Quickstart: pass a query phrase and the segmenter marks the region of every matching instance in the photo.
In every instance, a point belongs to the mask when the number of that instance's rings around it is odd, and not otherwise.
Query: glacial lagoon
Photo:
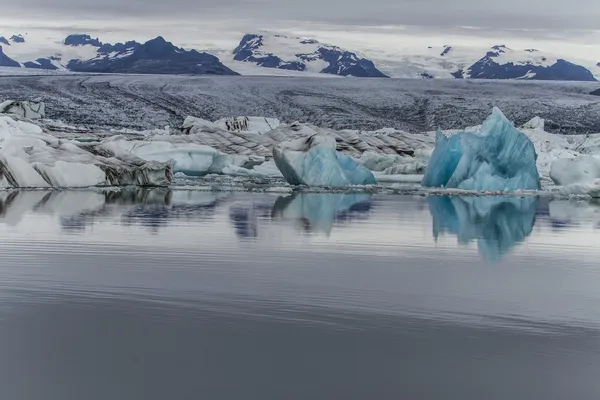
[[[232,399],[236,398],[284,399],[508,399],[598,399],[600,365],[600,203],[565,199],[504,197],[413,196],[353,193],[258,193],[155,189],[125,189],[117,191],[17,191],[0,193],[0,344],[0,399]]]

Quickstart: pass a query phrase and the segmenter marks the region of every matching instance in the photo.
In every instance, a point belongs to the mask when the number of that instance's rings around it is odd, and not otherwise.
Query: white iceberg
[[[287,182],[293,185],[322,186],[341,187],[345,186],[375,184],[376,180],[371,171],[355,162],[352,158],[336,151],[336,142],[333,136],[313,135],[309,137],[283,143],[273,149],[273,154],[275,163]]]
[[[427,160],[423,158],[393,154],[381,154],[370,151],[365,151],[357,161],[360,164],[372,171],[381,172],[382,175],[396,175],[405,174],[410,175],[423,174],[426,168]]]
[[[580,156],[575,158],[561,159],[557,160],[552,163],[550,171],[550,176],[556,185],[568,185],[576,183],[590,183],[600,178],[600,159],[589,156]]]
[[[120,185],[165,185],[171,182],[172,173],[171,164],[144,160],[133,155],[122,157],[103,148],[101,143],[78,143],[64,140],[45,134],[39,126],[26,122],[14,120],[7,116],[0,116],[0,188],[15,188],[78,187]]]
[[[281,123],[279,119],[275,118],[271,118],[254,116],[242,116],[238,117],[229,117],[218,120],[214,122],[214,125],[221,129],[240,132],[241,131],[261,134],[275,129],[279,127]]]
[[[173,173],[182,173],[189,176],[203,176],[209,174],[247,175],[249,169],[264,162],[264,158],[241,155],[224,154],[211,147],[194,143],[175,143],[167,141],[163,137],[147,140],[128,140],[123,137],[117,136],[105,141],[99,146],[121,156],[133,155],[147,161],[156,161],[164,163],[172,163]]]
[[[494,108],[492,114],[482,125],[478,132],[461,132],[449,138],[438,132],[436,139],[436,146],[426,170],[422,185],[428,187],[439,187],[456,188],[468,190],[537,190],[541,188],[539,175],[536,165],[537,155],[533,144],[527,136],[516,129],[506,118],[499,109]]]
[[[555,160],[551,165],[550,176],[556,185],[559,185],[558,192],[564,195],[588,195],[592,197],[600,197],[600,160],[591,156],[577,156],[579,157],[561,159]]]
[[[0,103],[0,114],[10,114],[14,115],[18,117],[29,119],[37,119],[45,117],[45,103],[40,101],[26,101],[8,100]]]

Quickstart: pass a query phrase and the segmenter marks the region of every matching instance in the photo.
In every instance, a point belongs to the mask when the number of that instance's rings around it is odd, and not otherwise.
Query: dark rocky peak
[[[164,59],[169,58],[175,54],[182,54],[186,53],[186,51],[177,47],[170,42],[166,41],[162,36],[159,36],[154,39],[148,41],[140,46],[136,49],[135,54],[151,59]]]
[[[530,52],[531,53],[535,52],[539,52],[539,50],[531,48],[525,49],[526,52]]]
[[[103,44],[98,38],[94,39],[88,34],[71,34],[66,37],[64,41],[64,45],[75,46],[91,45],[95,47],[101,47]]]
[[[13,60],[3,53],[3,49],[1,45],[0,46],[0,66],[5,67],[20,67],[19,63]]]
[[[254,34],[245,34],[241,40],[239,44],[232,52],[237,55],[241,52],[246,52],[251,51],[260,47],[263,43],[263,39],[264,39],[262,35]],[[246,59],[244,57],[240,59]]]
[[[313,39],[305,39],[300,41],[301,44],[315,44],[320,43],[317,40]]]
[[[491,47],[492,49],[501,53],[505,53],[507,51],[505,50],[510,50],[509,48],[504,45],[495,45]]]
[[[443,51],[440,55],[441,57],[442,55],[442,57],[446,55],[451,51],[452,51],[452,47],[450,46],[444,46],[444,50]]]
[[[10,42],[3,36],[0,36],[0,45],[5,45],[10,46]]]
[[[15,35],[11,36],[10,40],[15,43],[23,43],[25,42],[25,38],[20,34]]]
[[[135,41],[129,41],[125,43],[117,43],[113,44],[107,43],[103,44],[102,46],[98,48],[98,52],[104,54],[115,53],[113,52],[122,53],[135,50],[143,45]]]
[[[598,67],[600,67],[600,62],[599,62],[595,65]]]

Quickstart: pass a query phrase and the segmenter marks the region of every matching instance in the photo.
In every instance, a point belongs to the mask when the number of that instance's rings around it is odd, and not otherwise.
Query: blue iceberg
[[[537,190],[541,189],[539,174],[536,166],[537,156],[534,146],[527,136],[516,129],[507,119],[498,108],[494,108],[492,114],[483,124],[479,132],[462,132],[450,137],[446,137],[439,131],[436,136],[436,147],[429,161],[422,183],[426,187],[437,187],[456,188],[470,190]]]
[[[303,138],[281,144],[273,149],[274,160],[276,165],[288,183],[292,185],[322,186],[341,187],[345,186],[375,184],[376,180],[371,171],[360,165],[350,157],[336,151],[336,143],[334,138],[330,136],[313,135],[307,138]]]

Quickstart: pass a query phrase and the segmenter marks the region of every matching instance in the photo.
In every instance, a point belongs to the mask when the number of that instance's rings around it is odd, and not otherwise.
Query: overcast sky
[[[2,12],[0,16],[1,35],[7,29],[52,28],[63,31],[87,31],[97,34],[102,39],[130,39],[126,35],[134,35],[137,40],[160,34],[180,44],[226,45],[239,40],[241,33],[266,29],[342,40],[341,46],[363,41],[382,45],[399,41],[410,42],[412,37],[443,41],[447,38],[462,42],[489,45],[505,40],[527,43],[533,47],[537,41],[561,49],[572,46],[576,54],[592,53],[600,55],[600,0],[506,0],[502,1],[444,0],[371,0],[367,1],[335,0],[84,0],[28,0],[23,2],[0,0]]]

